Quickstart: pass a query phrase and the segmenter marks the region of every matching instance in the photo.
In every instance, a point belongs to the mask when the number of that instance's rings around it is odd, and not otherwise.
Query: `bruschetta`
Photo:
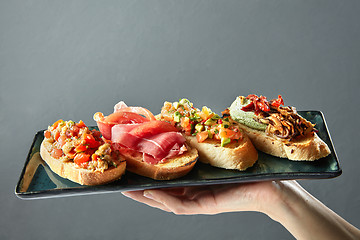
[[[96,185],[105,184],[120,179],[125,172],[126,166],[125,160],[116,149],[113,148],[111,141],[101,138],[99,131],[91,130],[85,125],[83,121],[78,122],[58,120],[44,131],[44,137],[40,149],[40,155],[50,168],[54,172],[60,176],[82,185]]]
[[[100,112],[94,113],[94,118],[103,136],[113,142],[120,153],[126,160],[127,164],[127,171],[157,180],[169,180],[181,177],[185,175],[191,171],[197,161],[198,153],[196,149],[187,145],[185,139],[179,131],[169,123],[156,120],[154,116],[148,109],[141,107],[128,107],[123,101],[115,105],[113,114],[105,116]]]
[[[257,149],[271,155],[296,161],[313,161],[325,157],[330,154],[330,150],[326,143],[318,137],[315,125],[302,117],[298,114],[295,107],[289,106],[284,106],[284,101],[280,94],[277,99],[273,99],[268,101],[266,97],[252,94],[246,97],[242,96],[237,97],[230,107],[223,112],[223,115],[227,116],[237,122],[239,127],[248,135]]]

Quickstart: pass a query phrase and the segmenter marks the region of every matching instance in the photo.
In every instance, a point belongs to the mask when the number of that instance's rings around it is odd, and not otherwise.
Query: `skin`
[[[264,213],[274,220],[280,223],[297,239],[360,239],[360,231],[331,210],[307,192],[295,181],[271,181],[267,182],[262,182],[242,184],[233,184],[210,186],[191,187],[124,192],[123,195],[140,202],[159,209],[179,215],[185,215],[204,214],[211,215],[228,212],[255,211]]]

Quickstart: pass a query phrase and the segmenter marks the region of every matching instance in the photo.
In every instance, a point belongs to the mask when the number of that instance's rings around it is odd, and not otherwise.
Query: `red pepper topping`
[[[253,94],[251,94],[245,97],[251,101],[248,105],[242,107],[241,110],[246,111],[254,111],[256,115],[260,113],[261,112],[269,112],[270,110],[270,106],[275,107],[279,107],[280,105],[284,105],[283,99],[282,98],[279,94],[277,99],[274,99],[269,102],[266,97],[262,96],[259,97]]]
[[[279,107],[280,105],[284,105],[284,103],[283,99],[281,95],[278,95],[278,99],[274,99],[270,101],[270,105],[275,107]]]

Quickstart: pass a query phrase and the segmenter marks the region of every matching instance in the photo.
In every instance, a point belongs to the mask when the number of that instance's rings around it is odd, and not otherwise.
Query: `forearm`
[[[280,199],[279,203],[274,207],[268,208],[264,208],[263,212],[267,213],[269,217],[279,222],[297,239],[360,239],[360,231],[347,222],[308,193],[300,186],[295,182],[291,181],[289,182],[282,182],[278,184]]]

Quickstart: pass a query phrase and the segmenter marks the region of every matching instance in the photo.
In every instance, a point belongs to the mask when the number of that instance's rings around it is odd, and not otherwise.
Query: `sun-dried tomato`
[[[247,97],[251,102],[247,105],[242,107],[241,110],[246,111],[254,111],[256,115],[257,114],[258,114],[263,111],[263,112],[267,112],[270,111],[270,107],[269,103],[266,98],[267,97],[261,96],[259,97],[253,94],[252,94]]]
[[[280,96],[279,94],[277,99],[274,99],[270,101],[270,105],[274,107],[279,107],[280,105],[284,105],[284,103],[283,99],[281,95]]]

